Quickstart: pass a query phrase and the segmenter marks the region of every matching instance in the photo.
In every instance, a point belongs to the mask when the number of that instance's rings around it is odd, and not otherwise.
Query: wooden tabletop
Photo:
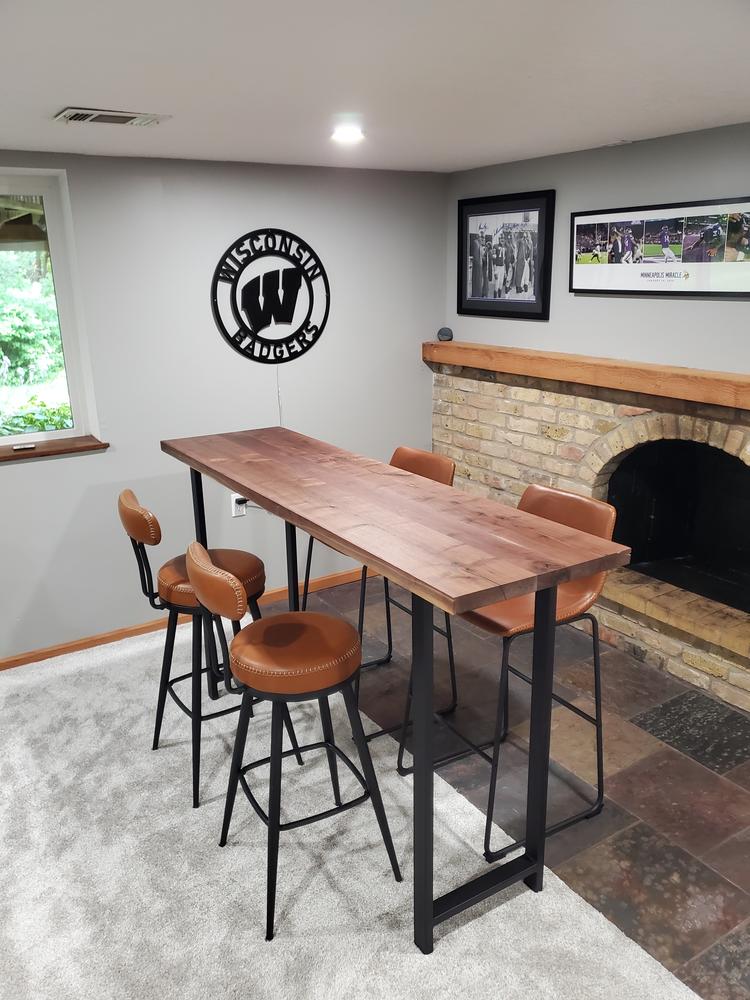
[[[280,427],[161,441],[162,450],[305,531],[449,613],[459,613],[629,562],[630,549],[491,500],[479,498]]]

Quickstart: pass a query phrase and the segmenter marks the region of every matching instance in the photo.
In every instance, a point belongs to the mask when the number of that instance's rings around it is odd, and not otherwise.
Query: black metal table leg
[[[414,594],[412,600],[412,645],[414,742],[413,747],[414,773],[413,782],[414,812],[413,827],[414,849],[414,942],[425,955],[433,951],[433,703],[433,605]]]
[[[297,553],[296,529],[293,524],[285,521],[285,533],[288,589],[288,606],[290,611],[300,611],[299,587]]]
[[[433,607],[415,596],[412,601],[413,712],[414,728],[414,941],[425,954],[432,952],[434,926],[511,885],[521,881],[537,893],[543,889],[547,787],[548,781],[556,599],[556,586],[536,593],[527,817],[525,847],[523,854],[433,899],[433,843],[432,666]]]
[[[327,696],[318,700],[323,732],[323,738],[327,745],[326,749],[333,793],[336,806],[340,806],[342,802],[340,792],[338,773],[337,756],[333,749],[334,735],[329,703]]]
[[[202,477],[201,473],[191,468],[190,472],[195,532],[196,540],[205,547],[207,547],[207,537],[206,524]],[[218,685],[216,678],[209,669],[206,674],[207,691],[210,700],[217,700],[219,696]]]
[[[289,611],[300,611],[300,603],[296,531],[295,525],[285,521],[285,536],[287,571],[288,601]],[[286,719],[288,731],[293,747],[297,748],[296,758],[299,765],[303,765],[303,760],[299,752],[292,721],[287,706],[286,713]],[[321,721],[325,732],[326,720],[321,711]],[[338,790],[334,783],[334,794]]]
[[[202,477],[201,473],[191,468],[190,472],[193,504],[196,540],[206,548],[208,544],[207,539]]]
[[[542,891],[544,864],[552,698],[557,587],[536,592],[533,653],[528,782],[525,853],[529,861],[535,864],[535,871],[524,879],[525,884],[535,892]]]

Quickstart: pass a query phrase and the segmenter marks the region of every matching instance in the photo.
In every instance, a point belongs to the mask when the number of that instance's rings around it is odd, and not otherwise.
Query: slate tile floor
[[[706,1000],[750,1000],[750,717],[603,643],[602,682],[605,723],[606,800],[603,813],[549,839],[546,861],[566,882]],[[499,643],[476,628],[452,619],[460,698],[452,721],[478,743],[492,737],[496,709]],[[595,795],[593,728],[560,706],[554,709],[548,816],[551,822],[582,809]],[[529,686],[511,679],[510,735],[505,745],[496,803],[496,822],[513,837],[522,835],[525,812]],[[411,624],[406,614],[393,610],[394,657],[391,663],[362,675],[361,708],[380,727],[400,722],[408,680]],[[559,629],[556,650],[556,691],[590,709],[593,687],[590,637],[568,627]],[[442,776],[479,808],[486,808],[489,766],[473,755],[439,769]],[[386,631],[380,580],[369,584],[365,624],[365,660],[383,654]],[[311,595],[310,607],[337,613],[356,623],[359,586],[350,584]],[[445,640],[435,635],[436,706],[451,700]],[[512,663],[528,672],[531,664],[531,638],[520,638],[513,645]],[[461,748],[455,738],[438,726],[435,733],[437,754]],[[394,596],[408,605],[408,595],[393,587]]]

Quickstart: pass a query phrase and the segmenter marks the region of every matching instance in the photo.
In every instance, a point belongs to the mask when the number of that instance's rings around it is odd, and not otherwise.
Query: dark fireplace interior
[[[633,549],[631,568],[648,575],[746,612],[750,611],[750,468],[736,458],[711,446],[695,442],[662,440],[640,446],[624,459],[610,479],[608,498],[618,511],[614,538]]]

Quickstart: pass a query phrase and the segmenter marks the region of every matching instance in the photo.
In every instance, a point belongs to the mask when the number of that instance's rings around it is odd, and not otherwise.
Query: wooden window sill
[[[35,447],[15,451],[11,445],[0,446],[0,462],[21,461],[30,459],[78,454],[86,452],[107,450],[109,443],[102,441],[91,435],[85,435],[52,440],[36,442]]]

